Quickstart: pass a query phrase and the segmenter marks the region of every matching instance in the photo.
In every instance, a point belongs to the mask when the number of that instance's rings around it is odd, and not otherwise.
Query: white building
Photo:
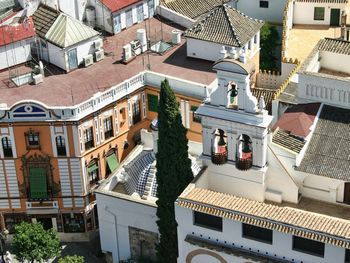
[[[25,9],[27,9],[28,15],[32,15],[36,10],[39,6],[41,4],[47,5],[48,6],[54,9],[62,12],[76,19],[81,21],[83,19],[87,0],[17,0],[21,7]]]
[[[155,13],[155,9],[158,4],[158,0],[129,0],[125,1],[111,0],[88,0],[89,7],[87,9],[86,18],[88,23],[100,28],[112,34],[116,34],[120,32],[124,29],[141,22],[148,18],[153,17]]]
[[[33,15],[34,24],[36,29],[36,32],[39,37],[37,42],[40,58],[68,72],[74,70],[83,64],[92,64],[94,59],[97,62],[104,58],[103,43],[99,33],[81,22],[63,13],[61,13],[47,6],[40,5]],[[90,59],[89,63],[84,60]]]
[[[224,44],[226,52],[229,52],[233,58],[238,58],[245,55],[246,59],[254,61],[259,67],[260,35],[260,29],[263,25],[263,21],[253,19],[247,16],[233,8],[225,4],[212,9],[204,18],[199,20],[194,26],[187,30],[185,34],[187,38],[187,56],[212,61],[217,61],[220,57],[220,51]]]
[[[117,170],[104,182],[99,187],[96,191],[96,196],[99,218],[101,245],[102,251],[111,253],[114,263],[120,262],[120,260],[135,259],[142,257],[147,257],[151,259],[155,259],[155,246],[159,238],[156,213],[157,207],[155,203],[157,199],[156,194],[157,190],[155,148],[158,138],[156,130],[150,133],[145,130],[141,130],[141,136],[142,144],[137,146],[128,156]],[[194,175],[198,174],[200,167],[192,156],[192,168]],[[190,152],[198,153],[198,143],[190,142]]]
[[[350,208],[346,206],[350,200],[349,174],[348,169],[350,165],[348,157],[350,110],[321,104],[302,105],[289,109],[276,124],[274,134],[270,133],[272,117],[266,114],[263,100],[258,101],[250,92],[249,62],[244,62],[225,57],[214,64],[218,79],[218,85],[196,113],[202,120],[203,151],[201,158],[207,170],[195,178],[176,201],[176,217],[178,224],[179,262],[193,263],[206,262],[302,262],[350,262],[350,223],[349,218]],[[346,50],[344,43],[342,50]]]
[[[31,60],[31,47],[34,41],[35,32],[34,27],[33,20],[30,18],[25,20],[21,23],[19,23],[19,18],[15,18],[9,23],[5,25],[0,26],[0,70],[20,64],[24,63]]]

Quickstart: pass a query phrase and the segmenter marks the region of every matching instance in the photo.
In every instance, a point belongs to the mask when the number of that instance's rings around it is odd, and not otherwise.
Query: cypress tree
[[[176,263],[178,255],[177,236],[177,224],[175,217],[174,203],[176,199],[190,182],[193,180],[193,174],[191,168],[191,161],[188,157],[188,141],[186,135],[187,130],[182,124],[182,120],[175,94],[171,88],[166,78],[161,84],[160,97],[158,111],[158,145],[157,162],[156,166],[157,170],[156,176],[158,184],[157,193],[158,198],[157,203],[157,215],[159,219],[157,223],[160,235],[160,241],[157,247],[157,258],[159,263]]]

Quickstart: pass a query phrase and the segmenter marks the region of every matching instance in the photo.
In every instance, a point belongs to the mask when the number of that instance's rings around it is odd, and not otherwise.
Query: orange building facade
[[[31,101],[18,103],[7,109],[0,109],[0,226],[5,227],[13,232],[15,225],[21,221],[40,222],[47,228],[53,228],[57,230],[63,240],[88,240],[98,227],[97,212],[93,191],[98,186],[99,182],[112,173],[140,140],[140,129],[150,129],[151,121],[157,118],[159,88],[150,87],[145,85],[140,85],[117,97],[118,91],[107,92],[76,107],[50,107],[38,102]],[[201,121],[192,114],[203,101],[198,97],[190,97],[180,93],[176,93],[184,125],[188,130],[188,139],[194,141],[201,142]]]

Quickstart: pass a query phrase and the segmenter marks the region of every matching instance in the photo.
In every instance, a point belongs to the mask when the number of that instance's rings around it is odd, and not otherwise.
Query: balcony
[[[213,164],[219,165],[223,165],[223,164],[227,163],[228,159],[228,156],[226,147],[222,150],[224,151],[220,151],[216,152],[212,151],[211,159]]]

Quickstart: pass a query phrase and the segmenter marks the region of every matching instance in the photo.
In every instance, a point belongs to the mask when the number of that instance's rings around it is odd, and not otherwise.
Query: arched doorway
[[[198,263],[202,262],[211,263],[227,263],[227,262],[223,257],[218,254],[214,252],[202,249],[198,249],[189,253],[186,258],[186,263]]]

